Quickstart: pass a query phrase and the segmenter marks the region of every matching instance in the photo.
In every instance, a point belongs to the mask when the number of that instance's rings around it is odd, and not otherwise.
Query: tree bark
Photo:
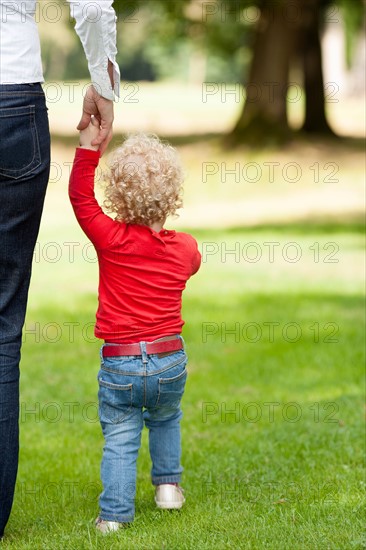
[[[301,130],[311,134],[334,135],[326,119],[324,86],[322,64],[322,57],[320,35],[321,15],[320,4],[319,0],[301,0],[301,14],[302,12],[299,46],[299,55],[303,70],[305,101],[305,113],[304,122]]]
[[[261,12],[255,33],[253,56],[248,82],[246,84],[246,99],[242,113],[234,129],[229,137],[231,142],[245,142],[252,145],[259,146],[270,143],[280,143],[287,140],[291,133],[287,117],[287,93],[289,77],[289,67],[294,39],[295,26],[288,13],[289,0],[282,0],[274,2],[270,0],[264,0],[261,8]]]

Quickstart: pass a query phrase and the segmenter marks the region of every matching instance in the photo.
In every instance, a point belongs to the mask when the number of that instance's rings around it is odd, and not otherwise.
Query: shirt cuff
[[[114,101],[115,97],[119,97],[120,89],[120,74],[118,65],[115,61],[111,61],[113,65],[113,76],[114,86],[112,86],[108,72],[104,67],[94,67],[96,68],[89,67],[92,83],[95,88],[100,95],[106,99]]]

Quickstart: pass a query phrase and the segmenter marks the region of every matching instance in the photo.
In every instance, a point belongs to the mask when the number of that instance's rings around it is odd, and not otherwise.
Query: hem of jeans
[[[152,483],[155,487],[156,486],[163,484],[167,484],[178,483],[181,481],[181,475],[177,474],[179,475],[164,476],[156,477],[152,477]]]
[[[104,514],[102,511],[99,515],[99,518],[105,521],[110,521],[119,523],[124,524],[129,524],[134,521],[134,516],[124,516],[113,514]]]

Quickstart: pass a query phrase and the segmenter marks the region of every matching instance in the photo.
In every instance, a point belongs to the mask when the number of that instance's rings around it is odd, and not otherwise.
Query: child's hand
[[[92,141],[98,136],[100,131],[100,127],[98,119],[93,115],[89,124],[85,129],[80,131],[80,147],[83,148],[92,150],[97,151],[99,150],[99,145],[91,145]]]

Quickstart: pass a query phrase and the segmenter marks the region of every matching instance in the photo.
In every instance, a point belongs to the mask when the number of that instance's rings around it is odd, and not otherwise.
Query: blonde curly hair
[[[109,165],[109,173],[105,174],[104,179],[106,184],[104,205],[108,212],[116,215],[115,219],[130,224],[151,225],[155,222],[164,222],[168,215],[174,215],[183,204],[182,198],[183,170],[176,151],[171,145],[162,143],[156,135],[134,134],[129,136],[123,144],[113,152]]]

